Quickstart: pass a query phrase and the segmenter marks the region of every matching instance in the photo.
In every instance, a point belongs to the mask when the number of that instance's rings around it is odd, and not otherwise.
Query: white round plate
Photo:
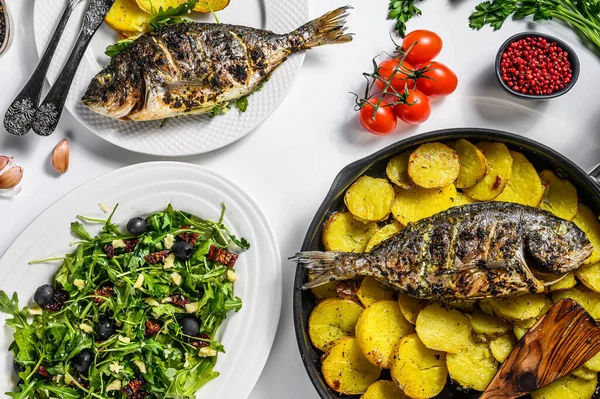
[[[118,121],[96,114],[83,105],[80,100],[92,79],[110,60],[104,53],[107,46],[118,40],[118,34],[103,23],[93,39],[83,58],[76,74],[65,107],[83,125],[102,138],[118,146],[132,151],[159,156],[183,156],[203,153],[223,147],[245,136],[267,118],[283,100],[295,81],[304,59],[304,52],[293,55],[277,69],[261,91],[252,94],[249,98],[249,106],[245,113],[241,113],[235,108],[226,114],[210,119],[205,116],[188,116],[169,119],[161,129],[161,121],[136,122],[128,121]],[[308,21],[308,0],[232,0],[227,8],[217,13],[221,22],[271,30],[278,33],[290,32]],[[34,33],[38,54],[42,55],[68,0],[36,0],[34,8]],[[54,83],[75,42],[89,1],[82,1],[74,11],[62,37],[47,76],[50,84]],[[212,15],[193,13],[192,18],[206,22],[214,22]]]
[[[59,262],[29,265],[29,261],[72,252],[75,248],[68,244],[75,239],[70,232],[70,224],[78,214],[106,219],[98,204],[102,201],[109,206],[119,205],[113,220],[122,227],[132,217],[164,209],[170,202],[175,209],[182,209],[200,217],[218,220],[221,210],[221,202],[225,202],[227,208],[225,223],[237,237],[246,237],[252,248],[241,254],[235,267],[238,277],[235,287],[235,294],[243,299],[243,308],[237,313],[231,313],[217,334],[227,353],[220,354],[215,369],[222,374],[199,389],[196,398],[246,398],[254,387],[267,360],[277,328],[281,309],[281,260],[275,237],[263,213],[252,199],[233,183],[206,168],[177,162],[155,162],[139,164],[120,169],[95,179],[77,188],[49,207],[23,231],[0,259],[0,288],[10,295],[17,291],[21,307],[30,304],[37,287],[50,281],[59,266]],[[12,340],[13,330],[5,325],[6,314],[0,317],[3,326],[0,330],[0,369],[5,377],[0,379],[0,392],[11,392],[14,386],[13,357],[8,348]],[[85,224],[91,233],[98,233],[100,225]]]

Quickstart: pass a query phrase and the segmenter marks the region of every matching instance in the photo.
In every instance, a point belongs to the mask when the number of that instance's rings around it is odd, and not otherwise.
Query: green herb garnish
[[[414,5],[417,0],[390,0],[388,8],[389,11],[387,19],[396,20],[394,28],[397,33],[400,37],[404,37],[406,34],[406,23],[415,16],[421,15],[421,10]]]

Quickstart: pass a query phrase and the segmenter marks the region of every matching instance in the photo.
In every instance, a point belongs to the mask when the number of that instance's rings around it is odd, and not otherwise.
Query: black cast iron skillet
[[[444,142],[465,138],[475,143],[481,141],[490,141],[503,142],[512,150],[522,152],[537,170],[546,169],[552,170],[560,176],[569,180],[577,189],[580,201],[589,206],[600,215],[600,185],[596,179],[600,176],[600,164],[589,175],[571,161],[559,153],[539,143],[522,136],[493,130],[469,128],[440,130],[409,138],[391,145],[386,148],[347,166],[337,175],[328,193],[313,219],[302,245],[302,251],[315,250],[324,250],[321,240],[322,229],[325,222],[332,213],[344,208],[343,195],[348,187],[360,176],[367,173],[371,176],[385,176],[385,168],[388,160],[395,155],[415,148],[420,144],[436,141]],[[294,321],[297,340],[303,363],[312,382],[322,399],[351,397],[338,394],[327,386],[320,371],[322,353],[313,347],[308,336],[308,318],[316,303],[311,290],[304,291],[299,288],[307,279],[306,272],[300,267],[296,270],[293,298]],[[466,399],[477,398],[480,393],[472,390],[465,390],[450,381],[437,399]],[[382,373],[382,379],[390,377]],[[600,397],[597,393],[594,397]]]

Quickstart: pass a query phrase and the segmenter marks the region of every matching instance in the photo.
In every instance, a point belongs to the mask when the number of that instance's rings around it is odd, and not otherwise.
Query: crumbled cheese
[[[91,333],[93,330],[93,329],[90,325],[83,323],[82,322],[79,326],[79,328],[83,331],[87,333]]]
[[[227,278],[230,282],[234,282],[237,280],[237,276],[235,271],[230,269],[228,270],[227,271]]]
[[[111,209],[103,202],[101,201],[100,200],[99,205],[103,212],[108,213],[110,213]]]
[[[112,241],[112,245],[115,249],[120,248],[125,248],[126,246],[125,242],[123,240],[119,239],[118,240],[114,240]]]
[[[112,391],[116,391],[120,390],[122,385],[120,380],[114,380],[106,386],[105,391],[107,392]]]
[[[42,309],[40,307],[37,307],[33,308],[28,308],[28,313],[33,316],[36,315],[42,315]]]
[[[145,299],[145,303],[150,306],[159,306],[159,302],[155,299],[150,297]]]
[[[130,338],[125,336],[119,335],[118,338],[119,341],[123,343],[127,344],[131,342]]]
[[[191,303],[185,304],[185,308],[187,313],[194,313],[198,310],[199,306],[199,304],[198,302],[195,302]]]
[[[174,244],[175,238],[172,234],[167,234],[163,241],[165,250],[166,249],[170,249],[172,248]]]
[[[172,301],[170,297],[167,297],[163,299],[162,298],[161,303],[165,304],[166,303],[170,303]]]
[[[145,342],[141,342],[140,347],[143,347],[141,348],[145,347],[146,343]]]
[[[52,381],[56,383],[60,383],[63,377],[63,375],[59,374],[58,375],[54,375],[52,378]]]
[[[147,372],[146,367],[144,362],[140,360],[134,360],[133,363],[135,364],[142,374],[144,374]]]
[[[217,350],[207,346],[208,347],[204,347],[200,348],[199,352],[199,356],[202,357],[212,357],[217,355]]]
[[[169,269],[173,267],[174,267],[175,255],[173,254],[169,254],[164,260],[163,265],[164,269]]]
[[[176,272],[172,272],[170,276],[172,280],[176,285],[180,285],[181,284],[181,280],[182,278],[180,274]]]
[[[165,349],[163,352],[165,358],[166,360],[173,351],[169,349]]]
[[[77,288],[80,291],[84,289],[85,285],[85,281],[81,279],[75,279],[73,282],[73,283]]]
[[[109,366],[110,371],[116,373],[117,375],[120,371],[124,369],[124,366],[120,365],[117,361],[113,361]]]
[[[144,275],[141,273],[140,273],[137,278],[136,282],[135,282],[133,287],[137,289],[143,288],[142,287],[144,280]]]

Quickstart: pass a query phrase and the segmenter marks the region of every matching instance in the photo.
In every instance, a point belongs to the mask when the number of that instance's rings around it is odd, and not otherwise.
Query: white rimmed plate
[[[104,23],[94,37],[82,60],[72,85],[65,107],[80,123],[102,138],[118,146],[132,151],[159,156],[183,156],[203,153],[223,147],[240,139],[261,123],[277,108],[291,88],[300,70],[304,57],[304,52],[292,56],[277,69],[262,90],[251,95],[247,111],[242,114],[235,108],[225,115],[210,119],[204,116],[189,116],[171,119],[161,128],[161,121],[138,122],[118,121],[96,114],[83,105],[80,100],[95,74],[100,71],[109,59],[104,53],[106,47],[119,39],[117,34]],[[233,0],[226,9],[217,13],[221,22],[271,30],[278,33],[290,32],[308,21],[308,0]],[[34,31],[37,50],[40,57],[50,39],[67,0],[36,0],[34,8]],[[66,28],[47,75],[50,85],[54,83],[75,42],[88,2],[82,2],[75,10]],[[193,13],[192,18],[206,22],[214,22],[213,16]]]
[[[100,200],[110,206],[119,205],[113,220],[123,227],[131,217],[164,209],[169,204],[198,216],[217,220],[221,210],[221,202],[225,202],[227,209],[225,222],[235,235],[247,238],[252,247],[241,255],[235,267],[238,277],[234,293],[242,298],[243,308],[237,313],[231,313],[219,331],[219,338],[225,346],[226,354],[220,354],[215,369],[222,374],[198,390],[197,398],[247,398],[258,379],[269,355],[278,324],[281,306],[281,260],[275,237],[263,213],[253,200],[233,183],[206,168],[177,162],[155,162],[140,164],[120,169],[90,181],[66,195],[48,208],[25,229],[0,259],[0,288],[10,294],[15,291],[19,294],[21,307],[30,304],[37,287],[49,282],[60,264],[56,262],[46,264],[28,265],[29,261],[74,251],[68,244],[75,238],[70,234],[70,223],[80,214],[105,218],[98,205]],[[3,324],[7,315],[1,314],[2,326],[0,330],[0,367],[5,377],[0,379],[0,392],[12,391],[14,386],[13,357],[8,348],[12,340],[13,330]],[[91,233],[97,233],[99,226],[86,225]]]

